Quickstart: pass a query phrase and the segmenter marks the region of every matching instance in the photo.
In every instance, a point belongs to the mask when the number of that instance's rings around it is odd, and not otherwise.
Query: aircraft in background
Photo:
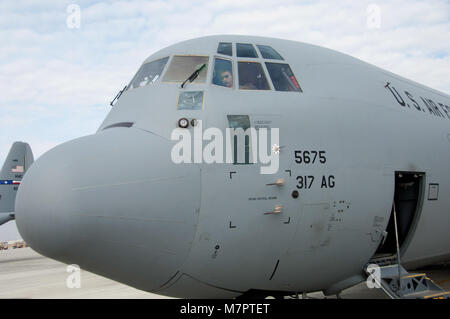
[[[450,96],[335,51],[298,42],[262,37],[219,35],[185,41],[160,50],[146,59],[132,80],[112,102],[113,108],[95,134],[69,141],[48,151],[31,166],[18,190],[14,209],[19,231],[26,243],[41,254],[146,291],[169,296],[196,298],[260,298],[314,291],[335,294],[372,276],[391,298],[431,298],[449,296],[423,274],[410,274],[405,270],[450,259],[450,197],[446,196],[450,189]],[[216,127],[227,134],[229,128],[246,130],[243,149],[232,146],[231,163],[197,161],[175,164],[171,156],[178,141],[173,139],[173,131],[194,133],[201,123],[203,130]],[[258,156],[255,132],[279,130],[279,145],[265,143],[268,150],[278,154],[279,166],[275,174],[261,174]],[[8,159],[4,179],[13,167]],[[202,134],[201,150],[209,140]]]
[[[27,143],[19,142],[15,142],[12,146],[0,172],[0,225],[15,219],[14,211],[15,203],[15,199],[18,188],[25,173],[34,160],[34,158],[30,147]]]

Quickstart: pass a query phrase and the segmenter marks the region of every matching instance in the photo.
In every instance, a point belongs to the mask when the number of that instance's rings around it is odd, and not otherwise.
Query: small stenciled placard
[[[179,96],[177,108],[179,110],[202,110],[203,108],[204,95],[203,91],[187,91],[185,92],[181,92]]]
[[[439,190],[439,184],[434,183],[430,183],[429,185],[428,196],[428,200],[438,200]]]

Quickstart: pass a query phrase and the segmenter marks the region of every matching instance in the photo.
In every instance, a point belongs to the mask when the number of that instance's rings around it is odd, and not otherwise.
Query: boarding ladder
[[[450,299],[450,292],[447,292],[436,284],[424,273],[408,273],[401,265],[397,226],[397,218],[396,209],[394,203],[394,220],[397,249],[396,256],[383,257],[374,259],[364,267],[364,272],[375,287],[381,288],[388,297],[392,299]]]
[[[392,299],[450,299],[450,292],[447,292],[435,283],[424,273],[408,273],[401,265],[385,263],[383,260],[379,261],[374,260],[366,266],[364,270],[368,277],[377,287],[381,288],[388,297]],[[374,264],[380,267],[375,269]],[[399,271],[400,269],[400,279],[399,281]]]

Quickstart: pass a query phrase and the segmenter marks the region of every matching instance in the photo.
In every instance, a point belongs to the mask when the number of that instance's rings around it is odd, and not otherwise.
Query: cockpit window
[[[164,77],[164,82],[183,82],[189,78],[196,70],[201,70],[201,71],[192,83],[204,83],[206,80],[207,72],[208,56],[174,56]],[[201,68],[205,63],[206,67]]]
[[[303,92],[297,80],[288,64],[277,63],[273,63],[265,62],[266,66],[274,86],[277,91],[292,91]]]
[[[150,84],[155,83],[160,76],[169,58],[170,57],[166,57],[161,59],[150,62],[143,65],[141,67],[130,83],[127,89],[134,88],[142,87]]]
[[[270,46],[264,45],[257,45],[258,48],[261,54],[264,59],[269,59],[284,60],[281,55]]]
[[[217,53],[220,54],[231,56],[232,56],[232,43],[224,42],[220,42],[218,46]]]
[[[204,92],[202,91],[184,91],[186,92],[181,92],[179,96],[177,108],[179,110],[202,110],[204,102]]]
[[[213,84],[225,87],[232,88],[233,86],[233,79],[232,62],[229,60],[219,58],[215,58],[214,70],[213,77]]]
[[[250,119],[248,115],[227,115],[230,129],[241,129],[243,134],[239,136],[239,131],[229,132],[232,134],[231,137],[233,153],[233,164],[252,164],[252,154],[251,131],[247,129],[251,128]]]
[[[256,52],[255,49],[252,44],[247,44],[237,43],[236,46],[237,55],[238,57],[242,57],[257,58],[258,57]]]
[[[271,90],[268,83],[264,72],[260,63],[254,62],[246,62],[238,61],[239,87],[240,89],[255,90]]]

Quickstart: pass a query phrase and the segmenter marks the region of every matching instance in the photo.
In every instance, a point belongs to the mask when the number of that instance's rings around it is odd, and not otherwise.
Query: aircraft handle
[[[285,180],[282,178],[280,178],[275,181],[277,182],[271,183],[266,184],[266,186],[283,186],[285,184]]]
[[[283,210],[283,206],[281,205],[276,205],[273,211],[264,213],[264,215],[274,214],[278,214],[282,213]]]

